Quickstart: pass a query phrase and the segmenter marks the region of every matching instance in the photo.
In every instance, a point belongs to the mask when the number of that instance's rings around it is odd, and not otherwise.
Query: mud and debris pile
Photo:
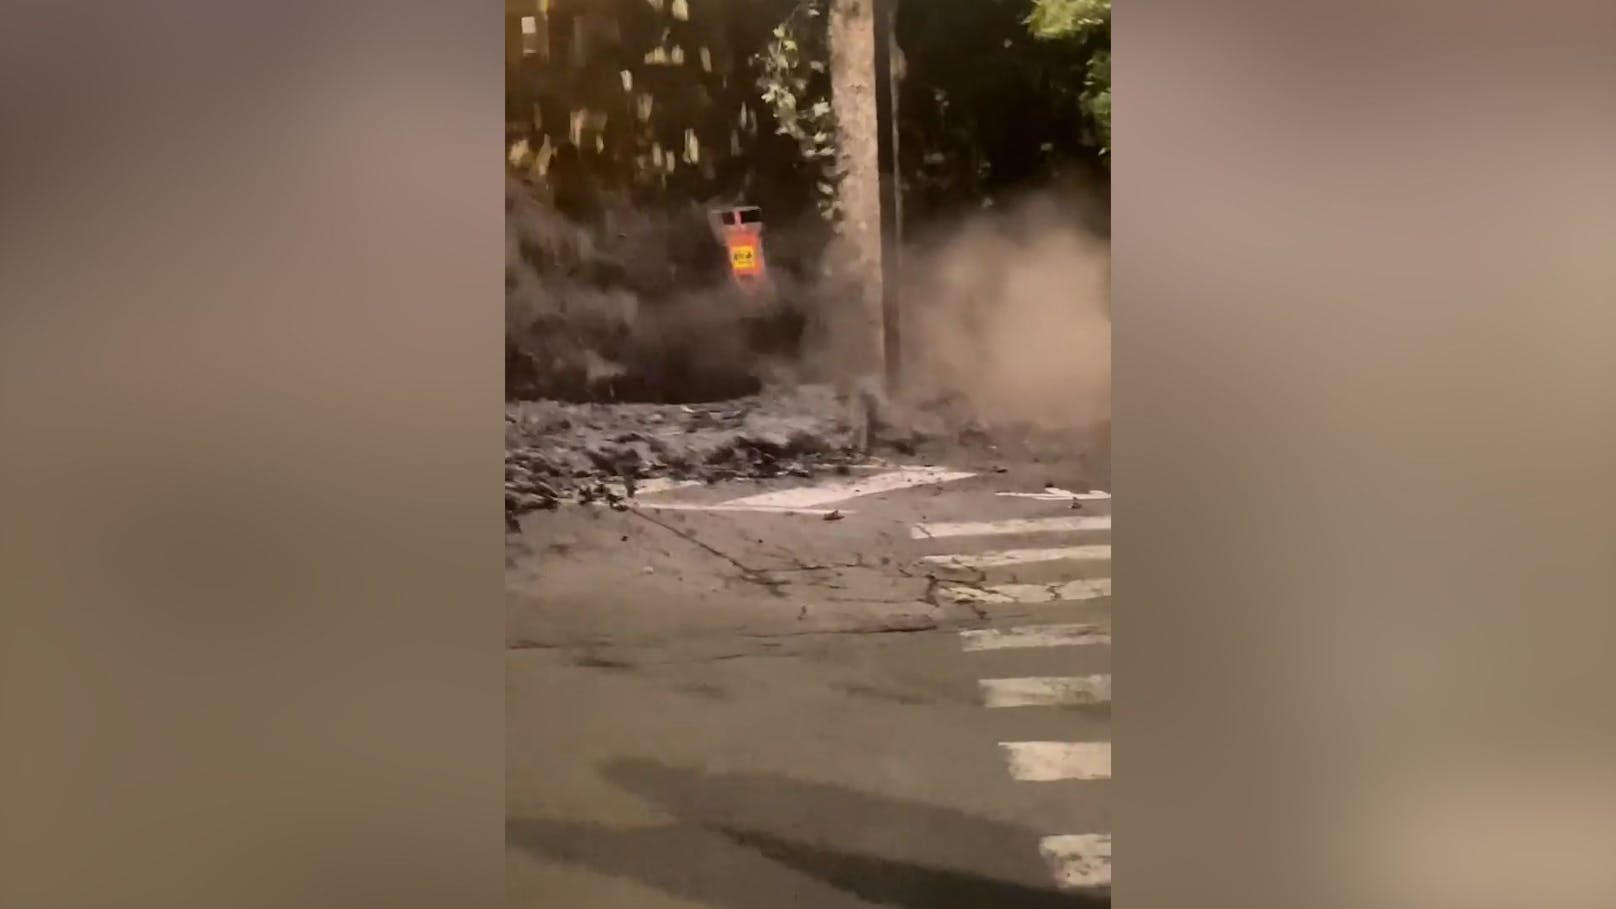
[[[864,436],[828,386],[814,385],[770,390],[749,396],[706,404],[616,404],[531,401],[507,403],[505,487],[507,516],[556,507],[565,502],[598,502],[621,507],[643,482],[654,479],[693,480],[711,483],[734,479],[809,477],[855,463],[864,457]]]
[[[521,515],[569,504],[600,504],[623,510],[652,481],[695,481],[709,484],[738,479],[810,478],[827,473],[847,474],[852,466],[882,459],[951,464],[991,472],[1002,461],[1059,461],[1079,454],[1080,470],[1070,481],[1106,489],[1109,482],[1108,430],[1048,431],[1025,425],[988,426],[971,417],[954,399],[938,399],[922,405],[900,406],[867,391],[853,407],[826,384],[771,388],[757,394],[716,402],[686,404],[565,402],[552,400],[509,402],[506,406],[505,502],[508,527]]]

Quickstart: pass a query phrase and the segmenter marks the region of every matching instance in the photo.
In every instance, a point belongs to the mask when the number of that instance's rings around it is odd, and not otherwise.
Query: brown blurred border
[[[6,126],[0,188],[0,467],[6,502],[0,518],[0,709],[3,713],[0,906],[480,906],[501,901],[503,785],[501,433],[502,242],[500,9],[409,4],[235,4],[172,2],[128,7],[20,4],[0,31],[0,106]]]
[[[1616,123],[1609,110],[1616,12],[1609,4],[1200,4],[1131,0],[1115,17],[1114,227],[1116,596],[1117,904],[1123,907],[1616,905],[1616,885],[1606,863],[1616,819],[1609,727],[1612,533],[1605,525],[1616,445],[1616,311],[1609,305],[1616,282]]]

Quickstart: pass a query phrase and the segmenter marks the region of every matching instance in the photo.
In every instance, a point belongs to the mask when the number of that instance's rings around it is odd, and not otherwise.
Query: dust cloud
[[[903,297],[905,309],[903,343],[909,395],[920,399],[952,398],[968,408],[973,419],[988,425],[1023,423],[1049,428],[1088,428],[1109,422],[1111,350],[1109,240],[1087,225],[1093,201],[1077,190],[1061,189],[1034,195],[1002,209],[983,212],[905,251]]]
[[[755,391],[753,341],[742,318],[749,310],[727,281],[715,279],[720,250],[708,233],[702,209],[692,206],[656,210],[618,204],[587,223],[570,220],[525,187],[508,183],[506,226],[506,323],[507,397],[583,400],[697,400],[730,397]]]
[[[519,399],[686,402],[734,398],[768,387],[831,382],[858,371],[852,346],[867,334],[848,322],[856,292],[833,268],[783,268],[783,262],[828,263],[799,224],[772,224],[767,239],[774,293],[765,307],[741,298],[727,279],[720,248],[707,229],[703,206],[645,212],[623,204],[608,210],[598,224],[574,224],[528,190],[512,185],[507,200],[507,395]],[[899,397],[953,423],[955,418],[985,426],[1023,424],[1052,429],[1093,428],[1110,421],[1109,241],[1096,225],[1105,219],[1091,191],[1058,186],[932,229],[905,246],[903,260],[903,387]]]

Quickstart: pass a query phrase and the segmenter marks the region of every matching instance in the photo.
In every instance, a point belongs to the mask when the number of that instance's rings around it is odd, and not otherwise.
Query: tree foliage
[[[1111,0],[1033,0],[1033,10],[1027,21],[1032,33],[1042,40],[1066,42],[1082,46],[1087,58],[1084,68],[1081,105],[1102,154],[1109,155],[1111,114],[1110,45]]]
[[[794,209],[813,198],[810,190],[797,191],[795,141],[776,132],[769,107],[757,97],[755,52],[769,43],[770,33],[800,0],[757,0],[740,4],[717,0],[521,0],[522,17],[507,11],[507,156],[515,169],[536,184],[554,188],[575,185],[602,193],[631,196],[637,203],[723,199],[764,193],[747,201]]]
[[[818,210],[827,221],[834,221],[840,210],[838,187],[842,175],[837,157],[837,125],[831,105],[825,0],[802,0],[782,22],[772,30],[766,47],[752,59],[759,70],[757,84],[762,100],[771,110],[778,134],[796,141],[803,161],[813,179]]]
[[[1044,38],[1066,38],[1090,29],[1109,27],[1111,0],[1034,0],[1034,7],[1028,21],[1035,35]]]
[[[567,213],[596,212],[604,198],[625,197],[635,205],[745,202],[762,205],[776,225],[803,215],[835,219],[840,166],[830,93],[827,0],[526,0],[507,11],[507,153],[511,168]],[[1054,173],[1100,168],[1109,140],[1109,0],[910,0],[897,4],[899,154],[906,224],[917,226],[1047,182]]]

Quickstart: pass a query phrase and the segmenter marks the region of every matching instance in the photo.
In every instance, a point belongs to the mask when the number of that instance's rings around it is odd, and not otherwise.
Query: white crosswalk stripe
[[[1109,888],[1111,884],[1111,836],[1107,834],[1077,834],[1044,837],[1040,843],[1040,852],[1048,863],[1059,887],[1070,890],[1097,888]]]
[[[738,505],[727,503],[708,504],[704,503],[672,502],[650,502],[636,501],[632,506],[641,509],[700,512],[726,512],[793,515],[823,516],[838,512],[845,517],[857,513],[853,511],[830,508],[800,508],[754,505]]]
[[[854,514],[852,510],[830,507],[837,503],[925,486],[937,486],[974,477],[974,472],[931,466],[865,465],[854,469],[879,471],[845,479],[833,479],[811,484],[788,487],[716,502],[690,501],[634,501],[631,505],[637,508],[675,511],[825,516],[837,513],[843,516]],[[643,484],[639,492],[647,494],[703,485],[700,481],[652,481]]]
[[[960,585],[943,585],[939,591],[940,596],[959,603],[994,604],[1027,603],[1049,603],[1065,601],[1078,601],[1111,596],[1111,578],[1091,579],[1079,579],[1049,584],[1014,583],[975,587]]]
[[[849,499],[910,488],[917,486],[947,483],[971,477],[974,473],[935,467],[911,467],[851,480],[784,489],[726,501],[725,505],[793,509],[814,508]]]
[[[1064,780],[1109,780],[1111,776],[1111,744],[1107,742],[1006,742],[1001,744],[1013,779],[1034,782],[1048,782]]]
[[[989,708],[1094,706],[1110,704],[1112,680],[1108,674],[1076,677],[1036,677],[985,679],[979,681],[985,706]]]
[[[1066,547],[1014,549],[975,553],[965,553],[923,556],[921,561],[946,567],[970,569],[983,569],[1058,561],[1110,561],[1112,548],[1108,545],[1090,545]]]
[[[1017,492],[1000,492],[995,494],[1001,497],[1023,498],[1042,501],[1105,501],[1111,498],[1109,493],[1097,490],[1086,493],[1080,493],[1056,487],[1046,487],[1044,491],[1035,493]]]
[[[1081,532],[1111,529],[1111,515],[1096,515],[1025,519],[1011,519],[996,521],[921,523],[911,526],[911,536],[915,539],[934,539],[956,537]]]
[[[1020,626],[1003,629],[986,629],[961,631],[962,646],[965,652],[1011,649],[1026,649],[1051,647],[1108,645],[1112,642],[1110,633],[1093,624],[1054,623],[1042,625]]]

